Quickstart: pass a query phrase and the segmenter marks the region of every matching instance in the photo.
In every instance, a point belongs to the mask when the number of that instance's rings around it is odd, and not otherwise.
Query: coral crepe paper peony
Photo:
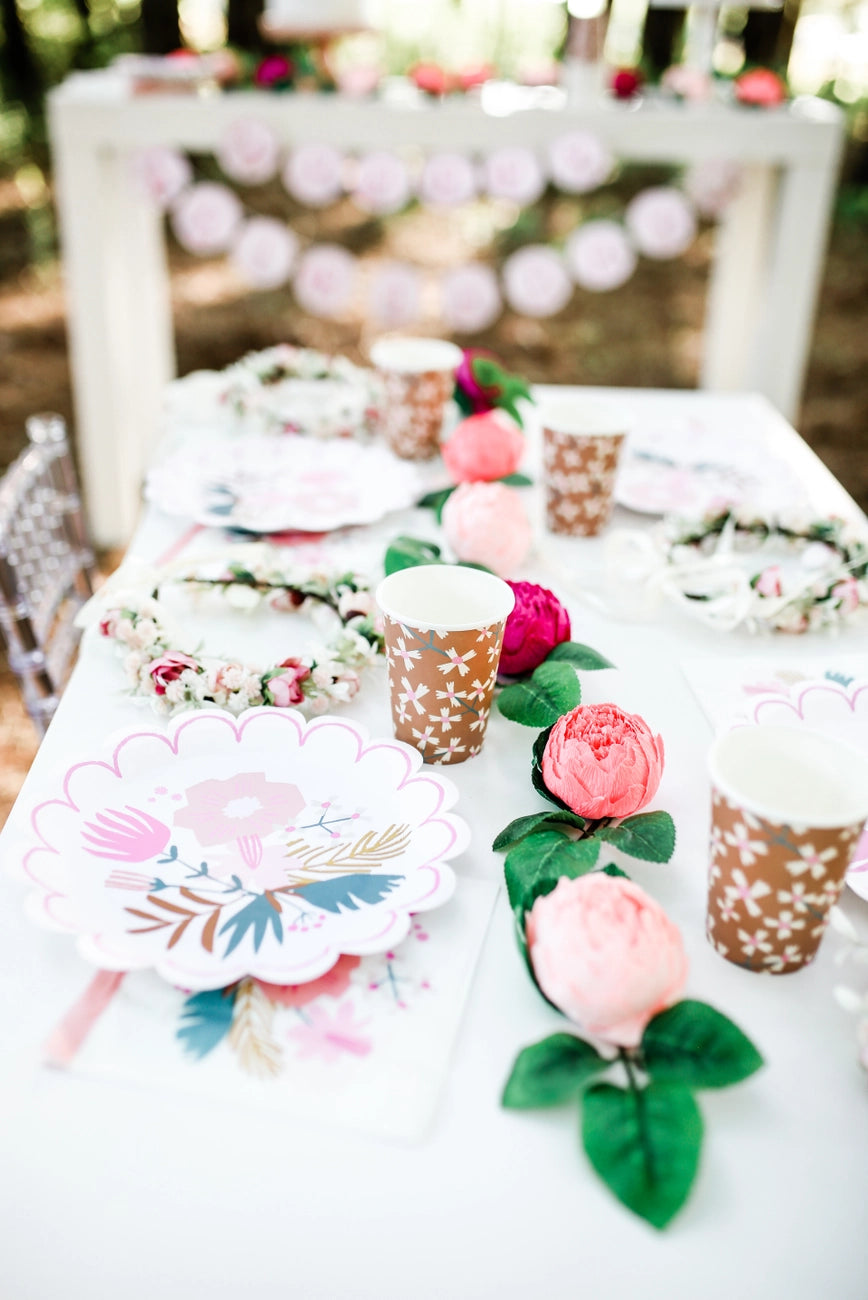
[[[652,799],[658,788],[663,771],[664,751],[662,738],[654,735],[640,715],[628,715],[612,703],[578,706],[554,723],[545,747],[541,765],[543,779],[548,790],[559,797],[576,813],[591,820],[613,817],[622,818],[638,812]]]
[[[686,981],[688,965],[680,933],[659,905],[634,882],[595,872],[576,879],[561,878],[552,893],[537,899],[526,919],[526,936],[535,978],[546,997],[588,1034],[613,1046],[631,1048],[638,1046],[648,1021],[680,998]]]
[[[452,493],[443,509],[442,522],[446,538],[460,560],[483,565],[503,577],[522,562],[530,549],[532,529],[520,496],[515,490],[501,483],[463,483]]]
[[[527,582],[509,582],[515,596],[515,605],[507,620],[499,669],[500,674],[509,676],[523,674],[531,671],[544,661],[555,646],[570,639],[571,629],[569,614],[554,594],[538,584]]]
[[[458,424],[441,450],[449,474],[454,483],[488,481],[502,478],[515,472],[522,458],[525,447],[524,438],[513,420],[500,409],[470,416]]]

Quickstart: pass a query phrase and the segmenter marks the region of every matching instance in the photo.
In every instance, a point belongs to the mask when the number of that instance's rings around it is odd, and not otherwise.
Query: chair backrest
[[[10,666],[21,682],[25,705],[41,736],[55,711],[73,662],[79,638],[74,616],[92,593],[94,557],[87,540],[74,465],[63,419],[57,414],[39,414],[26,420],[28,445],[0,480],[0,636],[6,645]]]

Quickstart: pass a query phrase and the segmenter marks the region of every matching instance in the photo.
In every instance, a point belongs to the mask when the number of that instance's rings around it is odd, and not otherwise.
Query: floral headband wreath
[[[132,562],[123,566],[79,615],[79,624],[98,623],[100,634],[112,640],[123,659],[123,666],[133,695],[149,698],[157,713],[172,714],[188,708],[221,706],[236,714],[251,706],[297,707],[306,714],[320,714],[353,698],[360,688],[360,673],[382,653],[384,639],[373,623],[374,601],[367,579],[355,573],[283,568],[271,548],[255,545],[240,548],[217,563],[215,576],[206,576],[207,564],[199,559],[194,568],[172,564],[156,568]],[[307,613],[318,626],[329,625],[330,636],[306,653],[264,668],[205,653],[177,635],[159,592],[168,581],[183,583],[195,592],[219,591],[235,609],[252,610],[264,602],[275,611]]]

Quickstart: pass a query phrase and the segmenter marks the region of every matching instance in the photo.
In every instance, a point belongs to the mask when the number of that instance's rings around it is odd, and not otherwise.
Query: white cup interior
[[[617,404],[594,398],[586,398],[578,396],[548,399],[539,407],[539,416],[542,427],[561,434],[580,437],[608,437],[628,433],[631,418],[625,408]]]
[[[370,350],[371,361],[379,369],[401,373],[412,374],[435,372],[454,372],[462,361],[463,353],[458,346],[446,340],[421,337],[393,337],[375,340]]]
[[[505,619],[514,607],[514,593],[506,582],[487,572],[457,565],[424,565],[401,570],[386,577],[380,584],[376,593],[377,602],[382,612],[396,621],[419,628],[449,631],[458,631],[487,626]]]
[[[733,804],[775,823],[785,823],[822,829],[854,825],[868,817],[868,757],[851,746],[805,728],[772,725],[738,727],[718,737],[710,750],[709,765],[712,782]]]

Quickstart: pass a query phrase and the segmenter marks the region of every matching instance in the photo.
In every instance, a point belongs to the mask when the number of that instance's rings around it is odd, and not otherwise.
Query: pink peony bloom
[[[562,878],[551,893],[537,899],[526,920],[526,934],[535,977],[544,994],[570,1019],[590,1035],[616,1047],[636,1048],[650,1019],[680,998],[686,980],[688,964],[680,933],[659,905],[634,882],[594,872],[577,879]]]
[[[178,679],[183,671],[188,668],[198,671],[199,667],[195,659],[181,652],[167,652],[148,663],[146,670],[153,680],[155,685],[155,693],[160,696],[165,695],[167,686]]]
[[[266,687],[266,695],[275,706],[284,707],[300,704],[304,698],[300,683],[310,676],[310,669],[297,658],[288,658],[279,665],[281,672],[269,678]]]
[[[577,707],[556,721],[547,741],[541,765],[544,782],[549,791],[559,797],[576,813],[591,820],[610,817],[623,818],[636,813],[652,799],[658,788],[663,771],[664,751],[662,738],[655,737],[641,716],[626,714],[614,704],[604,703]]]
[[[441,447],[442,456],[453,482],[458,483],[496,480],[515,472],[524,453],[524,438],[513,420],[503,411],[493,410],[468,417],[457,425],[448,440]]]
[[[303,984],[285,986],[272,984],[259,980],[255,981],[272,1002],[288,1007],[301,1007],[323,995],[338,997],[346,991],[350,984],[352,971],[360,965],[361,958],[353,955],[341,955],[331,969],[317,979]]]
[[[543,662],[555,646],[570,639],[571,629],[569,614],[554,594],[538,584],[527,582],[508,582],[515,595],[515,605],[506,622],[499,672],[506,675],[516,675],[530,672]]]
[[[518,491],[501,483],[462,483],[450,496],[443,509],[442,522],[447,541],[460,560],[481,564],[503,577],[524,560],[530,548],[533,531]]]
[[[785,84],[779,76],[769,69],[755,68],[744,73],[735,79],[734,88],[737,100],[744,105],[759,107],[775,107],[783,103],[788,98]]]

